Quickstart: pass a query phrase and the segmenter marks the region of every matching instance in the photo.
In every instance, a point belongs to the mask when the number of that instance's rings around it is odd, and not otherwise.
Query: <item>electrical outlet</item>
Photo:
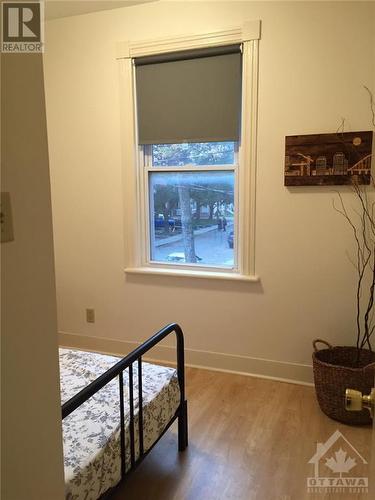
[[[14,240],[13,228],[11,207],[10,192],[1,192],[1,205],[0,214],[1,236],[1,242],[9,242]]]
[[[95,323],[95,310],[91,308],[87,308],[89,309],[86,309],[86,321],[89,323]]]

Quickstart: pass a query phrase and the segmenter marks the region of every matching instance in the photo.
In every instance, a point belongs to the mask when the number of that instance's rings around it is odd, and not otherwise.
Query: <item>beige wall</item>
[[[1,499],[6,500],[58,500],[64,498],[61,427],[61,416],[58,381],[57,328],[50,187],[43,79],[42,56],[12,54],[1,57],[2,81],[1,109],[2,115],[2,191],[8,191],[11,195],[15,241],[1,244],[1,259],[2,395],[2,478]]]
[[[363,83],[375,89],[374,4],[362,2],[344,3],[159,2],[152,4],[51,21],[47,26],[46,77],[48,127],[50,148],[57,276],[59,328],[61,332],[119,340],[140,341],[167,322],[178,321],[185,330],[188,359],[192,362],[305,380],[310,379],[311,340],[316,337],[328,338],[332,343],[352,343],[354,330],[354,270],[348,262],[346,252],[352,250],[351,235],[344,221],[332,208],[332,188],[284,188],[283,182],[284,135],[335,131],[345,116],[348,130],[370,129],[369,106]],[[260,284],[226,282],[155,276],[124,276],[124,240],[121,177],[121,133],[119,113],[119,82],[115,51],[116,42],[209,31],[237,25],[252,19],[262,19],[262,37],[260,45],[259,124],[257,195],[256,268],[261,278]],[[85,323],[85,307],[96,308],[96,324]],[[234,356],[205,355],[207,351]],[[349,201],[347,188],[339,189]]]

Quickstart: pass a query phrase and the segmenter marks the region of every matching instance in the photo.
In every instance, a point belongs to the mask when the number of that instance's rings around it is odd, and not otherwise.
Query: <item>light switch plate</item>
[[[1,201],[0,214],[1,236],[1,243],[5,242],[9,242],[14,240],[13,226],[12,217],[11,205],[10,192],[1,192]]]

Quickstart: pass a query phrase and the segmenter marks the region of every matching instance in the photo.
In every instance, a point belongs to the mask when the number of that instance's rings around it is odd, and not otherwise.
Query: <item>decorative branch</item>
[[[364,326],[365,330],[361,346],[362,349],[365,341],[371,351],[371,345],[369,337],[370,326],[369,323],[369,316],[373,307],[374,303],[375,276],[374,265],[372,271],[372,282],[370,287],[368,303],[364,318]],[[373,249],[373,254],[374,264],[375,266],[375,246]]]
[[[356,246],[356,267],[358,276],[356,294],[356,317],[357,337],[356,341],[357,353],[357,363],[360,362],[362,349],[366,346],[372,352],[371,338],[375,329],[375,325],[373,325],[374,312],[375,272],[375,238],[374,203],[370,202],[366,187],[353,183],[352,188],[358,202],[359,207],[359,211],[353,208],[350,214],[346,207],[344,201],[340,192],[336,192],[340,202],[340,204],[338,208],[333,200],[333,208],[345,218],[352,230]],[[359,222],[354,222],[352,215],[353,213],[359,216]],[[372,185],[374,188],[374,183],[372,179]]]
[[[353,208],[349,211],[346,207],[340,192],[336,191],[340,203],[338,207],[333,199],[333,208],[345,218],[352,230],[356,247],[355,258],[348,258],[357,270],[356,309],[356,317],[357,337],[356,341],[357,351],[357,364],[361,359],[361,351],[366,347],[372,352],[371,342],[375,329],[375,302],[374,298],[375,288],[375,201],[369,200],[368,192],[366,186],[353,182],[351,188],[358,202],[359,209]],[[336,131],[337,138],[345,150],[350,149],[350,153],[356,156],[357,152],[352,145],[344,142],[345,118],[341,118],[341,121]],[[370,103],[371,123],[375,128],[375,101],[373,93],[367,86],[363,86],[369,96]],[[371,176],[372,193],[374,193],[375,183]]]
[[[373,93],[371,91],[368,87],[364,85],[365,90],[368,92],[370,101],[370,108],[372,116],[372,120],[371,120],[374,127],[375,127],[375,105]]]
[[[346,121],[345,117],[342,117],[341,120],[341,122],[339,126],[336,131],[336,135],[343,134],[345,130],[345,121]]]

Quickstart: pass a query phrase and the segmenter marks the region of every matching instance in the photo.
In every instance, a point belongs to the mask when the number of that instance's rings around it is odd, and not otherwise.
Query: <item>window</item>
[[[259,23],[255,23],[246,31],[253,41],[243,40],[243,32],[233,30],[215,35],[194,36],[185,46],[182,38],[160,43],[160,53],[148,43],[135,44],[128,49],[130,57],[122,59],[122,83],[128,90],[123,109],[125,128],[125,210],[127,238],[126,247],[127,272],[199,276],[232,279],[257,279],[254,272],[255,160],[257,76],[257,44],[255,39],[259,37]],[[138,147],[138,159],[133,155],[134,141]],[[129,117],[130,104],[135,104],[134,115]],[[226,36],[231,43],[222,44]],[[130,164],[137,164],[133,171]],[[217,39],[218,45],[211,43]]]
[[[160,144],[152,146],[152,166],[157,167],[195,165],[193,166],[216,165],[233,165],[235,162],[236,147],[235,142],[212,142],[210,143],[204,143]]]
[[[199,143],[155,145],[148,149],[145,156],[148,181],[149,241],[149,253],[151,262],[221,267],[231,269],[235,267],[234,243],[237,210],[235,197],[237,146],[233,141],[216,143]]]

